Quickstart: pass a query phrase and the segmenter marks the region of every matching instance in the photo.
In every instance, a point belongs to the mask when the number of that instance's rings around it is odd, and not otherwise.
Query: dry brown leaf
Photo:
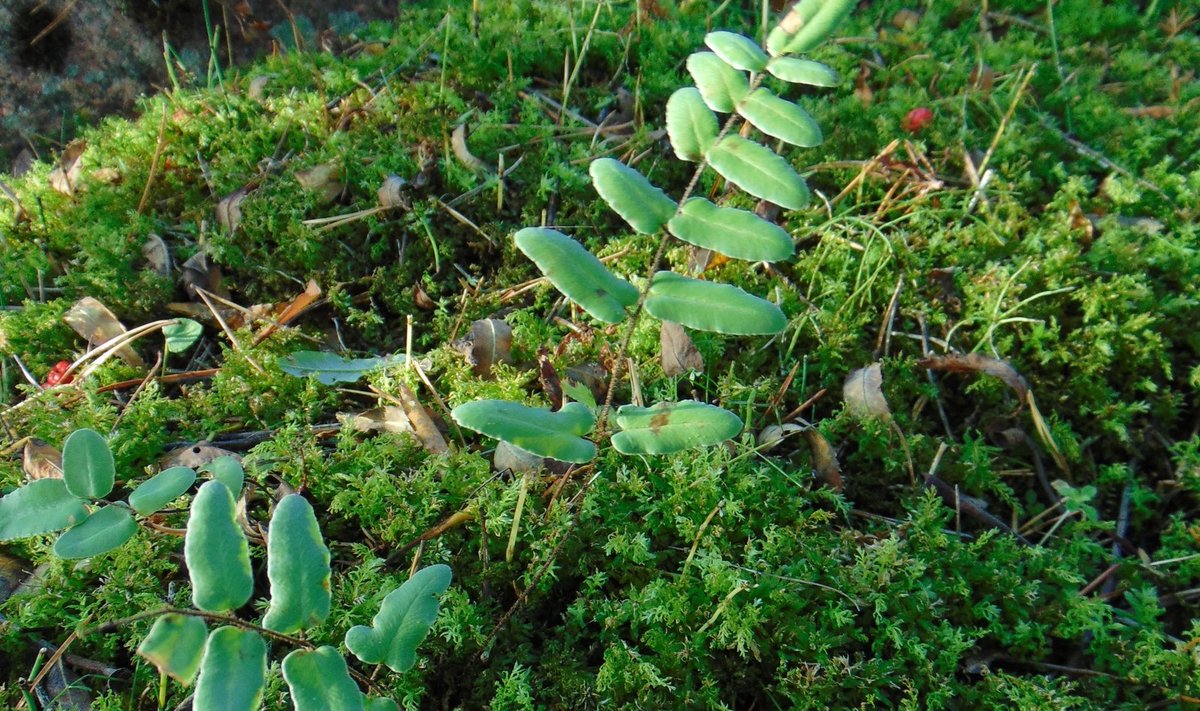
[[[223,273],[219,265],[209,259],[206,253],[199,251],[182,264],[180,279],[189,298],[197,301],[201,300],[196,291],[196,286],[224,298],[228,298],[229,294],[222,284]]]
[[[274,321],[263,328],[261,332],[254,339],[254,345],[260,343],[272,334],[280,326],[287,325],[298,317],[321,296],[322,291],[316,281],[311,279],[307,282],[305,290],[290,301],[277,303],[268,307],[265,314],[259,318],[264,317]],[[254,306],[250,310],[254,312]]]
[[[159,459],[159,466],[163,469],[178,466],[188,467],[197,470],[215,459],[224,456],[230,456],[240,462],[242,461],[242,456],[232,451],[214,446],[205,441],[201,441],[194,444],[172,450]]]
[[[565,375],[568,382],[583,385],[591,391],[597,402],[602,402],[605,396],[607,388],[608,371],[604,366],[598,363],[591,362],[569,367],[565,370]]]
[[[944,372],[983,374],[999,378],[1015,392],[1022,406],[1028,401],[1029,389],[1026,380],[1007,362],[977,353],[953,354],[942,356],[933,356],[917,361],[920,366],[933,370]]]
[[[91,345],[97,345],[126,333],[126,329],[109,309],[93,297],[83,297],[63,315],[63,320]],[[143,367],[144,363],[140,356],[128,345],[123,345],[115,352],[126,362],[136,367]]]
[[[407,193],[408,181],[396,174],[389,174],[384,180],[377,192],[377,199],[380,207],[387,209],[407,209],[412,205]]]
[[[367,433],[373,432],[404,433],[415,433],[412,425],[403,408],[389,405],[375,408],[354,415],[344,414],[339,416],[347,426],[355,431]]]
[[[682,375],[690,371],[704,372],[704,362],[701,354],[682,326],[678,323],[663,321],[660,327],[660,352],[663,371],[668,376]]]
[[[216,221],[227,234],[234,234],[242,221],[242,211],[240,206],[246,197],[258,187],[257,183],[250,183],[234,191],[220,200],[216,207]]]
[[[416,306],[424,310],[435,310],[437,305],[428,295],[420,285],[416,284],[413,288],[413,301]]]
[[[467,144],[466,137],[466,123],[457,126],[452,133],[451,142],[452,149],[455,156],[465,167],[475,172],[483,172],[487,170],[487,165],[481,160],[471,153]]]
[[[171,273],[171,259],[168,247],[163,239],[158,234],[150,233],[141,249],[143,257],[149,265],[152,271],[165,278],[169,278]]]
[[[866,367],[852,371],[847,377],[843,389],[843,395],[847,411],[855,417],[867,419],[881,419],[885,421],[891,421],[890,409],[882,391],[882,377],[881,364],[877,362]]]
[[[512,330],[505,321],[497,319],[481,319],[473,322],[470,335],[460,346],[468,360],[472,364],[474,373],[481,377],[488,377],[494,364],[498,363],[511,364]]]
[[[247,96],[252,100],[260,103],[265,99],[267,86],[272,79],[272,75],[259,75],[250,80],[247,90]]]
[[[25,445],[23,453],[23,470],[26,476],[30,480],[49,478],[62,478],[62,459],[60,451],[42,440],[30,439]]]
[[[338,198],[344,190],[344,186],[340,179],[340,167],[337,162],[331,161],[295,173],[294,176],[299,184],[306,190],[316,193],[321,203],[326,204],[332,202]]]
[[[493,455],[493,466],[496,471],[502,472],[508,470],[519,474],[534,473],[544,468],[545,459],[503,441],[499,441]]]
[[[564,403],[563,391],[559,376],[550,358],[550,353],[547,348],[541,347],[538,354],[539,380],[545,393],[551,402],[551,410],[556,411],[561,409]]]
[[[814,471],[818,479],[836,491],[842,491],[843,487],[840,466],[837,460],[835,450],[829,442],[819,431],[812,427],[807,427],[802,432],[810,448]]]
[[[86,141],[78,140],[70,143],[59,157],[58,163],[48,176],[50,186],[56,191],[69,196],[74,195],[82,169],[82,155],[87,147]]]
[[[8,599],[13,593],[25,583],[34,567],[29,561],[11,556],[4,552],[0,552],[0,604]]]
[[[34,154],[27,148],[23,148],[13,160],[9,171],[11,176],[15,178],[21,177],[31,169],[36,160]]]
[[[1123,109],[1124,113],[1132,117],[1158,119],[1168,118],[1174,115],[1177,111],[1175,107],[1162,105],[1151,105],[1153,106],[1130,107]]]
[[[399,397],[410,422],[417,436],[428,451],[435,454],[449,452],[449,447],[433,419],[411,390],[402,383],[398,383]]]

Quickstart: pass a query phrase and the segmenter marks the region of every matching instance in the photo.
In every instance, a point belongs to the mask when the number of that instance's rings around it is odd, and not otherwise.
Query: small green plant
[[[604,201],[639,234],[660,236],[658,248],[642,289],[612,273],[595,255],[564,233],[545,227],[527,227],[514,234],[515,244],[561,292],[596,319],[611,324],[627,320],[630,335],[644,312],[660,320],[727,335],[773,335],[783,331],[788,322],[780,307],[732,285],[710,282],[659,269],[671,236],[696,247],[749,261],[780,261],[794,254],[792,239],[784,229],[750,211],[716,204],[692,193],[706,168],[757,199],[794,210],[807,206],[810,190],[788,161],[764,144],[743,136],[751,126],[766,137],[804,148],[822,143],[822,130],[808,112],[762,85],[768,76],[793,84],[835,86],[838,74],[819,62],[788,56],[810,50],[826,39],[854,5],[850,0],[801,0],[769,35],[765,51],[745,36],[727,31],[709,32],[704,41],[711,51],[694,52],[685,63],[695,85],[676,90],[666,104],[666,126],[672,147],[678,159],[698,164],[679,203],[633,168],[609,157],[597,159],[588,168],[594,187]],[[501,400],[478,400],[457,406],[451,414],[460,425],[539,455],[576,463],[589,462],[596,454],[595,444],[585,438],[598,426],[590,407],[569,402],[558,413]],[[719,443],[739,433],[743,422],[733,413],[705,402],[659,402],[648,408],[625,405],[616,410],[613,447],[623,454],[665,454]],[[612,386],[598,416],[603,431],[612,397]],[[722,126],[717,113],[729,114]]]
[[[235,616],[254,596],[254,579],[247,536],[239,519],[237,500],[245,477],[240,464],[231,457],[221,457],[206,467],[211,477],[199,487],[191,503],[184,541],[184,555],[192,588],[193,609],[158,609],[131,618],[157,617],[137,651],[160,670],[159,707],[165,705],[168,676],[187,686],[196,683],[192,707],[201,711],[253,710],[259,707],[267,681],[267,637],[296,647],[282,660],[282,672],[297,710],[338,709],[377,711],[397,708],[391,700],[364,696],[340,651],[330,646],[316,647],[293,635],[325,622],[331,607],[331,557],[311,505],[299,494],[289,494],[276,503],[266,532],[267,572],[271,596],[260,626]],[[56,555],[70,559],[93,557],[120,547],[138,531],[134,514],[148,518],[190,490],[198,475],[192,468],[178,466],[163,470],[138,486],[124,502],[106,502],[115,482],[114,459],[106,439],[94,430],[82,429],[71,434],[63,446],[63,477],[36,480],[0,498],[0,542],[64,530],[53,547]],[[371,626],[354,626],[345,635],[346,647],[365,664],[383,664],[400,673],[416,663],[416,650],[437,617],[440,596],[451,583],[451,568],[441,564],[425,567],[385,596]],[[221,625],[209,633],[208,622]]]

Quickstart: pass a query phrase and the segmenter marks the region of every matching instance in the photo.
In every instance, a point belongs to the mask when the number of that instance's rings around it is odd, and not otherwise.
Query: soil
[[[131,115],[138,98],[170,85],[164,58],[164,41],[169,45],[177,65],[176,76],[191,74],[202,81],[209,59],[209,27],[216,28],[220,63],[224,68],[273,52],[285,51],[295,35],[314,43],[322,33],[352,31],[353,27],[373,20],[394,18],[395,3],[379,0],[349,0],[332,4],[326,0],[138,0],[18,0],[0,4],[0,35],[0,171],[19,173],[34,157],[44,157],[67,144],[80,128],[110,115]]]

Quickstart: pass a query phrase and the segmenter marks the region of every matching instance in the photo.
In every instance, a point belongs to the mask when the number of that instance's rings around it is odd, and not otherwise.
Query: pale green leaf
[[[819,62],[789,57],[773,57],[767,65],[767,71],[776,77],[789,83],[825,87],[833,87],[839,85],[841,80],[837,72],[828,66]]]
[[[281,371],[294,376],[301,377],[314,376],[322,384],[329,385],[345,382],[354,382],[360,379],[369,371],[405,362],[403,353],[385,357],[359,358],[345,358],[333,353],[321,351],[296,351],[278,360]]]
[[[131,507],[138,513],[145,517],[158,511],[187,491],[196,479],[196,472],[189,467],[175,466],[164,470],[142,483],[130,494],[128,501]]]
[[[191,507],[184,544],[184,556],[193,587],[192,598],[196,608],[210,612],[224,612],[239,608],[249,600],[253,590],[253,580],[247,540],[236,519],[235,502],[228,488],[221,481],[210,480],[200,487]]]
[[[823,140],[821,129],[815,120],[803,109],[793,102],[781,98],[764,88],[759,88],[750,94],[738,107],[738,112],[763,133],[797,146],[808,147],[819,145]]]
[[[613,435],[612,444],[622,454],[666,454],[718,444],[738,434],[742,427],[742,421],[737,415],[725,409],[697,401],[689,400],[672,403],[659,403],[649,408],[626,405],[619,408],[616,414],[616,424],[622,431]]]
[[[350,675],[345,659],[336,649],[330,646],[323,646],[313,650],[298,649],[285,656],[282,665],[282,673],[290,691],[295,711],[364,711],[363,695]]]
[[[719,128],[716,116],[706,105],[699,91],[693,87],[685,87],[673,92],[666,105],[666,124],[669,138],[675,153],[679,159],[695,162],[699,162],[718,136]]]
[[[787,161],[764,146],[731,133],[722,139],[709,150],[707,158],[712,167],[725,178],[752,195],[790,209],[801,209],[808,204],[809,192],[804,180],[795,171]]]
[[[159,671],[172,677],[185,686],[190,686],[200,666],[207,635],[207,628],[204,620],[198,617],[170,613],[158,617],[147,636],[138,647],[137,652],[153,664]]]
[[[62,479],[48,478],[36,480],[11,492],[0,499],[0,542],[4,542],[34,536],[67,528],[84,519],[88,515],[83,500],[71,494]]]
[[[550,282],[560,291],[594,317],[608,323],[617,323],[625,318],[625,308],[637,303],[639,292],[632,284],[615,276],[590,252],[576,241],[556,230],[530,227],[519,230],[514,237],[517,247],[535,263]]]
[[[166,349],[168,353],[182,353],[189,349],[198,339],[202,335],[203,327],[198,321],[181,317],[175,323],[164,326],[162,330],[166,341]]]
[[[707,34],[705,38],[705,44],[727,63],[737,69],[754,72],[760,72],[766,67],[769,57],[758,45],[748,38],[740,34],[726,31],[718,31]]]
[[[138,527],[128,509],[118,505],[108,505],[95,511],[83,521],[65,532],[59,537],[54,546],[54,553],[62,559],[78,559],[89,558],[117,548],[123,544],[136,533]]]
[[[697,246],[709,249],[734,258],[756,261],[780,261],[788,258],[794,253],[794,245],[788,233],[779,226],[765,220],[752,212],[734,208],[720,207],[703,198],[691,198],[684,203],[681,210],[668,224],[668,230],[676,237]]]
[[[676,322],[694,329],[734,335],[762,335],[779,333],[786,327],[787,321],[781,310],[773,304],[750,294],[735,286],[698,280],[661,270],[654,277],[645,305],[647,311],[660,320]]]
[[[831,36],[841,22],[857,4],[857,0],[803,0],[791,12],[799,12],[804,21],[794,33],[790,33],[782,26],[775,28],[768,37],[767,46],[772,55],[791,54],[798,54],[811,51]]]
[[[690,55],[686,63],[688,70],[708,107],[715,111],[727,113],[733,112],[738,103],[749,93],[749,83],[744,73],[731,66],[712,52],[698,52]]]
[[[373,619],[371,626],[355,626],[348,631],[345,637],[347,648],[366,664],[385,664],[395,672],[401,673],[411,668],[416,663],[416,648],[425,637],[436,619],[439,606],[439,597],[449,586],[452,575],[449,566],[437,564],[418,571],[402,585],[384,598],[379,612]]]
[[[104,437],[91,429],[80,429],[72,433],[64,443],[62,453],[62,463],[63,477],[68,491],[76,496],[87,498],[102,498],[108,495],[114,486],[115,472],[114,460],[108,444]]]
[[[677,207],[676,203],[660,189],[652,184],[636,170],[614,159],[600,158],[591,162],[589,170],[595,188],[608,205],[638,232],[644,234],[654,234],[674,213]]]
[[[330,611],[331,593],[330,553],[324,542],[312,507],[303,496],[292,494],[280,499],[272,516],[267,535],[268,573],[271,595],[269,608],[263,619],[263,627],[282,634],[290,634],[316,625],[325,620]]]
[[[595,455],[595,445],[582,437],[591,431],[595,418],[587,407],[577,402],[565,404],[557,413],[547,409],[530,407],[514,402],[502,400],[476,400],[458,406],[450,413],[458,424],[479,433],[502,440],[533,454],[568,462],[583,463],[591,460]]]
[[[256,632],[231,626],[225,626],[212,631],[206,643],[192,707],[194,711],[254,711],[260,705],[265,684],[267,667],[266,646],[261,636]]]
[[[210,474],[211,478],[224,484],[236,499],[240,498],[242,488],[244,481],[244,470],[239,460],[230,455],[223,455],[212,460],[203,466],[201,470]]]

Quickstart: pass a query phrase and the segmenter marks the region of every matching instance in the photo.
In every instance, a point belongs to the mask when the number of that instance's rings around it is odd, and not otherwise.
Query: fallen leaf
[[[1159,105],[1152,106],[1132,107],[1124,108],[1123,112],[1131,117],[1158,119],[1168,118],[1172,116],[1176,113],[1176,108],[1171,106]]]
[[[413,301],[416,306],[424,310],[436,310],[436,304],[428,295],[420,285],[416,284],[413,288]]]
[[[873,102],[873,97],[874,93],[869,84],[869,80],[871,76],[872,72],[866,60],[860,61],[860,69],[856,76],[854,94],[864,107],[869,107]]]
[[[266,93],[266,88],[272,79],[272,75],[259,75],[250,80],[247,90],[247,96],[252,100],[260,103],[265,99]]]
[[[662,321],[660,328],[660,352],[663,371],[668,376],[682,375],[691,371],[704,372],[704,359],[682,325],[668,321]]]
[[[592,362],[568,367],[565,372],[567,384],[574,383],[585,387],[590,391],[597,402],[602,402],[607,392],[608,371],[601,364]]]
[[[447,453],[450,449],[433,419],[411,390],[402,383],[398,383],[399,397],[410,422],[416,434],[427,450],[434,454]]]
[[[882,377],[881,364],[877,362],[866,367],[852,371],[847,377],[842,390],[847,412],[856,417],[867,419],[879,419],[890,422],[891,414],[887,402],[882,392]]]
[[[466,141],[466,123],[458,125],[452,132],[451,141],[452,150],[456,158],[466,167],[474,172],[483,172],[487,170],[486,164],[471,153]]]
[[[227,234],[234,234],[242,221],[242,211],[240,206],[244,199],[258,187],[258,183],[252,182],[234,191],[220,200],[216,207],[216,221]]]
[[[152,271],[165,278],[169,278],[171,273],[171,260],[168,248],[164,240],[158,234],[150,233],[141,249],[141,253]]]
[[[83,297],[63,315],[63,320],[91,345],[101,344],[126,333],[126,329],[109,309],[93,297]],[[144,367],[144,362],[129,345],[123,345],[115,352],[126,362],[136,367]]]
[[[23,148],[13,160],[9,171],[11,176],[15,178],[20,177],[29,171],[32,167],[36,160],[34,154],[27,148]]]
[[[341,195],[345,187],[340,178],[340,167],[337,162],[332,161],[311,167],[305,170],[297,171],[294,176],[303,189],[317,194],[320,202],[326,204],[334,201]]]
[[[408,182],[403,178],[394,174],[389,174],[384,180],[377,192],[377,199],[380,207],[387,209],[407,209],[412,205],[407,193]]]
[[[493,466],[496,471],[502,472],[508,470],[518,474],[535,473],[544,468],[546,459],[503,441],[498,441],[493,456]]]
[[[219,265],[210,259],[206,253],[198,252],[182,264],[180,279],[188,296],[192,299],[197,301],[201,300],[196,291],[196,286],[224,298],[228,298],[229,294],[222,284],[223,273]]]
[[[551,409],[556,412],[562,408],[564,392],[559,376],[550,358],[550,354],[548,348],[542,347],[538,354],[539,380],[546,395],[551,402]]]
[[[161,469],[165,469],[176,466],[183,466],[198,470],[212,461],[224,456],[229,456],[241,462],[242,456],[232,451],[211,445],[206,440],[172,450],[159,459],[158,463]]]
[[[499,319],[481,319],[473,322],[470,335],[457,345],[466,357],[478,377],[488,377],[493,366],[498,363],[511,364],[512,330],[507,323]]]
[[[999,378],[1015,392],[1022,406],[1028,402],[1029,388],[1024,378],[1007,362],[977,353],[953,354],[942,356],[932,356],[918,361],[919,365],[932,370],[946,372],[983,374]]]
[[[412,425],[403,408],[396,406],[390,405],[375,408],[353,415],[343,415],[339,416],[349,428],[355,431],[367,433],[375,432],[402,433],[415,433]]]
[[[254,340],[253,344],[257,345],[267,338],[280,326],[285,326],[297,318],[309,308],[321,295],[322,291],[316,281],[310,279],[307,283],[304,291],[290,301],[276,303],[269,311],[269,318],[275,323],[270,323],[261,330]]]
[[[50,173],[48,178],[50,186],[56,191],[69,196],[74,195],[82,169],[81,157],[87,146],[86,141],[78,140],[70,143],[60,156],[57,165]]]
[[[25,445],[23,453],[23,470],[26,476],[30,480],[49,478],[62,478],[62,459],[60,451],[42,440],[30,439]]]
[[[835,450],[829,442],[819,431],[812,427],[807,427],[801,431],[809,445],[813,468],[817,478],[836,491],[842,491],[843,487],[840,466],[837,460]]]

